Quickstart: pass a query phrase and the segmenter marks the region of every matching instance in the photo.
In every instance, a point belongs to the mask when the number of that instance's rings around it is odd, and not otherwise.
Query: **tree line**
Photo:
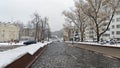
[[[98,42],[100,41],[100,37],[108,30],[112,20],[114,16],[120,2],[120,0],[75,0],[74,3],[74,8],[71,8],[73,9],[63,11],[63,15],[65,16],[65,21],[68,23],[66,24],[70,23],[68,24],[74,23],[75,26],[78,30],[80,34],[80,40],[81,42],[84,41],[85,36],[85,32],[86,32],[88,27],[92,27],[94,29],[92,29],[95,34],[97,41]],[[105,25],[104,27],[102,26]]]
[[[47,37],[48,41],[51,34],[50,31],[50,27],[48,22],[48,18],[47,17],[43,17],[43,19],[38,13],[34,13],[33,16],[32,20],[30,22],[33,26],[33,27],[35,30],[35,35],[34,36],[35,40],[39,42],[39,41],[42,42],[43,42],[46,37]]]

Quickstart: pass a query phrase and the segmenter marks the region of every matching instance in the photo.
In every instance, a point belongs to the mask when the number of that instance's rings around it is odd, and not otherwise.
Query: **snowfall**
[[[13,43],[0,43],[0,47],[3,46],[12,46],[10,45],[16,46],[14,45],[18,46],[16,45],[22,45],[24,46],[13,49],[5,51],[0,52],[0,68],[3,68],[10,64],[24,55],[28,53],[32,55],[40,48],[46,45],[51,43],[52,42],[47,42],[41,43],[39,42],[35,44],[27,45],[23,45],[22,41],[21,43],[15,43],[17,44]]]

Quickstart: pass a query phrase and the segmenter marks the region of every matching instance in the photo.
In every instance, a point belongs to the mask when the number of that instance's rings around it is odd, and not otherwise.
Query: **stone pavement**
[[[64,43],[60,42],[55,42],[50,45],[48,47],[44,52],[38,59],[31,67],[32,68],[120,68],[120,60],[118,59],[109,57],[103,56],[103,54],[98,53],[91,51],[82,49],[75,47],[68,46]]]

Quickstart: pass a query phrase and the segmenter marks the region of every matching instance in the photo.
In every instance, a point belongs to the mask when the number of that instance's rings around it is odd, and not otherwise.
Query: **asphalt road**
[[[120,60],[115,58],[111,58],[106,56],[103,56],[103,54],[98,53],[91,51],[78,48],[77,47],[67,46],[68,45],[62,42],[55,42],[50,45],[48,47],[44,52],[38,59],[31,67],[32,68],[120,68]]]

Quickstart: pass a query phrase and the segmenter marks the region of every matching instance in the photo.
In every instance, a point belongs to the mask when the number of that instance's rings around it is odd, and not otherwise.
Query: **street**
[[[48,45],[48,47],[44,52],[38,59],[31,67],[32,68],[120,68],[120,60],[118,59],[105,56],[103,56],[103,54],[98,53],[91,51],[86,50],[75,47],[70,46],[66,46],[68,45],[62,42],[54,42],[50,45]]]

